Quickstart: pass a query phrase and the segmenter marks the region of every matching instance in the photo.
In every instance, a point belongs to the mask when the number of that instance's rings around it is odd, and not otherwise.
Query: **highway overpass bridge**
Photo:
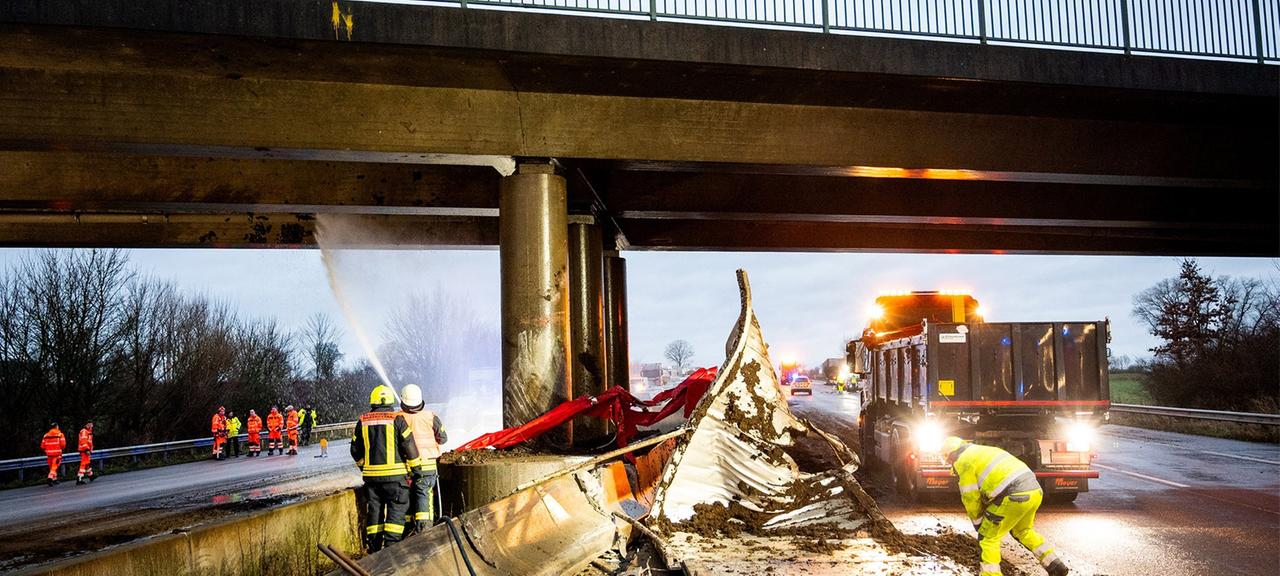
[[[1275,21],[1260,28],[1257,59],[1230,42],[1252,41],[1253,27],[1211,28],[1210,13],[1190,51],[1246,56],[1227,61],[961,42],[977,31],[964,14],[914,29],[958,35],[957,42],[627,19],[452,7],[321,0],[13,0],[0,7],[0,223],[0,244],[27,246],[305,246],[313,243],[315,214],[339,214],[383,228],[374,244],[496,246],[499,172],[520,158],[553,159],[567,182],[569,208],[598,216],[625,249],[858,250],[1278,256],[1279,66],[1256,61],[1277,58]],[[1052,14],[1014,13],[1033,28],[1024,37],[1117,46],[1114,2],[1099,2],[1098,22],[1055,20]],[[954,4],[985,9],[990,38],[1019,38],[996,0]],[[828,27],[878,24],[846,9],[858,3],[805,1],[826,8]],[[1137,2],[1129,13],[1132,51],[1180,48],[1150,39]],[[1035,36],[1035,26],[1087,26],[1086,35]],[[784,23],[819,22],[811,9],[800,17],[764,15]],[[680,4],[663,1],[660,13],[678,15]],[[885,30],[905,29],[888,14]]]
[[[1170,2],[1034,2],[1055,12],[1011,12],[1013,3],[988,0],[942,4],[969,10],[947,15],[922,12],[931,2],[907,3],[914,11],[860,20],[853,0],[768,0],[768,5],[799,12],[707,14],[738,2],[649,4],[565,3],[582,9],[621,6],[613,18],[454,6],[312,0],[8,0],[0,12],[0,246],[295,247],[315,245],[318,222],[354,223],[368,234],[333,237],[348,246],[502,246],[505,414],[508,424],[523,422],[563,399],[626,381],[624,266],[614,249],[707,250],[831,250],[1280,256],[1280,116],[1277,1],[1233,0],[1205,13],[1150,12]],[[673,17],[792,25],[796,30],[664,21]],[[955,41],[875,35],[874,31],[942,36]],[[1064,17],[1055,11],[1068,5],[1096,8]],[[1181,52],[1218,59],[1170,57],[1161,52]]]

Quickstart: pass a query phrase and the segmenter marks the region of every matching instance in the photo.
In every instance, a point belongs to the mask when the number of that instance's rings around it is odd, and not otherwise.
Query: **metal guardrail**
[[[91,454],[91,463],[97,463],[100,469],[105,460],[126,457],[136,458],[140,456],[207,448],[211,448],[213,441],[212,437],[96,450]],[[17,471],[19,479],[23,479],[23,471],[27,469],[46,469],[48,459],[44,456],[31,457],[6,460],[0,460],[0,472]],[[354,427],[354,421],[349,421],[316,426],[312,428],[312,434]],[[79,465],[79,453],[75,451],[64,451],[63,467]],[[240,434],[234,438],[247,442],[247,434]],[[75,441],[74,437],[68,436],[69,445]]]
[[[496,7],[611,14],[658,20],[702,21],[752,26],[801,28],[829,32],[885,34],[969,41],[1078,48],[1133,53],[1215,57],[1255,61],[1259,63],[1280,62],[1280,0],[775,0],[426,0],[423,4]]]
[[[1280,426],[1280,415],[1181,408],[1124,404],[1118,404],[1112,403],[1111,412],[1119,412],[1180,418],[1219,421],[1248,424],[1255,424],[1273,426]]]

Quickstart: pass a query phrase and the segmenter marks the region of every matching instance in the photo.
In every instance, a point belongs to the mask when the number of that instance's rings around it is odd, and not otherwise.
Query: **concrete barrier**
[[[105,574],[131,576],[189,575],[194,576],[313,576],[333,565],[316,549],[316,543],[326,543],[349,554],[358,554],[362,548],[355,490],[346,490],[329,496],[267,510],[242,514],[188,531],[153,538],[23,571],[17,573],[65,576],[91,576]]]

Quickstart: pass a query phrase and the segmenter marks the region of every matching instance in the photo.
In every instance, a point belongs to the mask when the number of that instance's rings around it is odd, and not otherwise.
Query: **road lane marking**
[[[1186,448],[1183,449],[1218,456],[1242,460],[1274,465],[1280,465],[1280,461],[1276,461],[1246,456],[1242,456],[1210,451]]]
[[[1189,489],[1191,486],[1147,475],[1120,469],[1105,465],[1094,463],[1095,467],[1126,475],[1177,488]]]
[[[1191,488],[1191,486],[1155,477],[1130,471],[1123,470],[1109,466],[1095,463],[1095,467],[1172,487],[1191,490],[1199,496],[1227,504],[1249,508],[1266,513],[1280,516],[1280,511],[1260,507],[1255,505],[1213,495],[1208,490]]]

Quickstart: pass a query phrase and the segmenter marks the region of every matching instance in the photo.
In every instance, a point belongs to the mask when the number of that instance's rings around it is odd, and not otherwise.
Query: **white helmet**
[[[401,390],[401,405],[404,410],[411,412],[419,412],[424,406],[422,392],[419,386],[415,384],[407,384]]]

